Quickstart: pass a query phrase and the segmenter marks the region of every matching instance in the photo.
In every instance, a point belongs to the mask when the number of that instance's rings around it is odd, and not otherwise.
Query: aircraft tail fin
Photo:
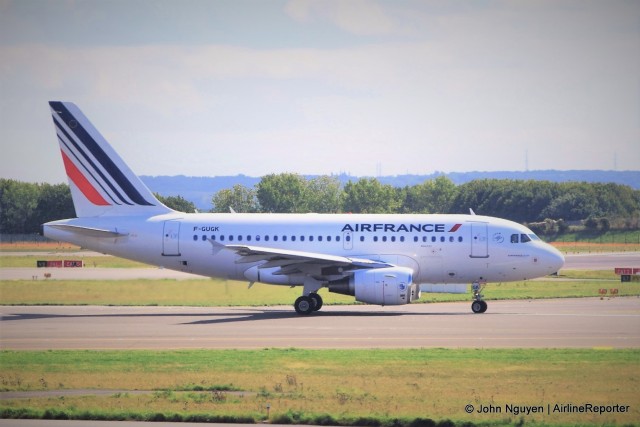
[[[173,211],[161,203],[157,199],[141,180],[137,177],[75,104],[69,102],[49,101],[64,164],[72,194],[77,217],[113,216],[122,215],[155,215]]]

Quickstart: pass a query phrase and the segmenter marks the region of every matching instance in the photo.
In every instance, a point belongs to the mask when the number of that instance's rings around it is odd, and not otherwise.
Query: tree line
[[[548,181],[487,179],[473,181],[456,186],[450,179],[443,175],[416,185],[397,188],[373,178],[363,178],[341,185],[337,178],[328,176],[307,179],[297,173],[266,174],[254,188],[239,185],[217,192],[212,198],[212,212],[275,213],[446,213],[468,213],[471,207],[477,214],[501,217],[522,223],[534,224],[540,230],[556,229],[571,221],[583,221],[592,227],[637,229],[640,217],[640,191],[624,185],[608,183],[557,183]],[[34,184],[0,178],[0,233],[36,233],[43,222],[75,216],[69,188],[66,184]],[[192,212],[196,210],[194,204],[180,196],[165,197],[155,194],[163,203],[179,211]]]
[[[238,185],[230,189],[220,191],[213,196],[213,212],[228,212],[230,207],[239,212],[302,213],[306,212],[329,213],[349,212],[354,213],[468,213],[470,208],[479,214],[504,218],[521,223],[531,223],[548,219],[571,221],[579,221],[596,218],[608,218],[611,222],[615,221],[619,228],[637,228],[640,214],[640,191],[621,184],[572,182],[558,183],[547,181],[493,179],[475,180],[458,186],[443,175],[416,185],[397,188],[387,184],[381,184],[376,178],[362,178],[341,186],[337,178],[325,176],[308,180],[298,174],[267,174],[253,189]]]

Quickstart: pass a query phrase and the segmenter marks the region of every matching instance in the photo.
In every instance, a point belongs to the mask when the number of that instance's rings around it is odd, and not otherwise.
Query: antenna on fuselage
[[[469,211],[470,215],[476,215],[472,208],[469,208]]]

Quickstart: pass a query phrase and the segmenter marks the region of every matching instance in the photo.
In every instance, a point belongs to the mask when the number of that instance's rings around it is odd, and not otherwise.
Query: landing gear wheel
[[[319,294],[315,293],[310,293],[308,297],[310,298],[313,304],[313,311],[318,311],[322,308],[323,304],[323,300],[321,296]]]
[[[472,284],[472,291],[474,300],[471,306],[472,311],[477,314],[486,312],[487,308],[487,304],[483,299],[482,301],[483,295],[480,293],[486,284],[486,281],[474,281]]]
[[[294,302],[294,307],[297,313],[303,315],[308,315],[314,311],[314,301],[310,297],[302,296]]]
[[[477,300],[472,302],[471,308],[473,312],[477,314],[486,312],[486,311],[488,307],[486,302],[482,300]]]

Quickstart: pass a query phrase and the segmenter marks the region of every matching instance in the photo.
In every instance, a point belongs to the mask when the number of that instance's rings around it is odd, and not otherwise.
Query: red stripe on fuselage
[[[95,188],[62,150],[61,151],[62,157],[67,175],[89,201],[95,205],[104,206],[110,206],[111,204],[106,201]]]
[[[461,226],[463,224],[456,224],[448,231],[450,232],[454,232],[458,230]]]

